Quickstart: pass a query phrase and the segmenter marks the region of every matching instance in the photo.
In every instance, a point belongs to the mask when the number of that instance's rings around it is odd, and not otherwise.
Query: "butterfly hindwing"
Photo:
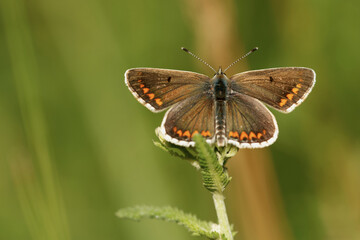
[[[232,76],[229,85],[231,90],[256,98],[276,109],[286,113],[290,112],[305,99],[312,89],[315,83],[315,73],[312,69],[299,67],[286,67],[282,68],[275,68],[243,72]]]
[[[208,92],[204,92],[201,94],[192,96],[178,103],[168,110],[164,118],[161,128],[161,133],[165,140],[175,144],[188,147],[189,146],[194,146],[195,143],[192,140],[193,135],[197,133],[201,134],[209,143],[212,143],[214,138],[215,124],[215,112],[214,101],[211,94]]]
[[[205,90],[210,89],[210,78],[205,75],[197,73],[185,71],[163,69],[149,68],[134,68],[126,71],[125,76],[125,82],[134,96],[138,99],[138,101],[154,112],[162,111],[176,103],[188,98],[191,96],[200,94]]]
[[[276,140],[278,133],[278,129],[276,121],[272,113],[258,100],[244,95],[240,93],[230,94],[227,102],[226,133],[228,139],[228,143],[234,145],[239,148],[259,148],[267,146],[271,144]]]

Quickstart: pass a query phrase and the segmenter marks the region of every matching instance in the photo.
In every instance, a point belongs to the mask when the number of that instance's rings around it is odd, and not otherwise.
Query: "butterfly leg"
[[[216,116],[215,119],[215,134],[216,142],[217,146],[222,147],[223,147],[227,144],[226,131],[226,101],[224,100],[216,100],[215,103]]]

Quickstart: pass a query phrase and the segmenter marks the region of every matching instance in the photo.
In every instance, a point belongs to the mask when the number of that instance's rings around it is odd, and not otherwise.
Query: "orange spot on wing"
[[[205,137],[209,136],[210,138],[211,135],[209,131],[203,131],[202,130],[201,135]]]
[[[139,88],[142,88],[146,85],[143,84],[138,85],[141,87]]]
[[[279,104],[280,107],[284,106],[286,104],[287,100],[288,99],[281,99],[280,103]]]
[[[155,101],[160,107],[163,103],[160,98],[156,98]]]
[[[299,90],[298,88],[293,88],[292,91],[293,93],[297,94]]]
[[[180,130],[178,130],[177,133],[181,138],[182,135],[182,131]]]
[[[176,133],[177,129],[177,127],[174,127],[173,130],[174,133]]]
[[[252,138],[257,138],[255,133],[254,132],[250,132],[249,137],[250,140],[254,139]]]
[[[240,140],[243,141],[246,137],[246,140],[249,138],[246,132],[244,130],[240,135]]]
[[[149,88],[143,88],[143,92],[145,95],[148,91],[149,93]]]
[[[191,137],[195,136],[193,135],[200,133],[196,130],[192,133]]]
[[[155,96],[153,93],[148,93],[150,94],[147,94],[151,101]]]
[[[290,93],[285,96],[290,100],[292,100],[294,95]]]
[[[188,130],[183,133],[183,137],[187,137],[190,138],[190,132]]]
[[[257,137],[259,139],[263,138],[263,136],[260,132],[259,134],[258,132]]]
[[[238,132],[234,132],[230,131],[229,133],[229,137],[238,138],[239,136]]]
[[[297,88],[301,88],[302,86],[300,83],[296,85]]]
[[[265,135],[266,134],[266,130],[263,130],[263,134]]]
[[[301,82],[305,81],[304,80],[300,78],[299,81]]]
[[[142,79],[139,79],[138,81],[139,83],[142,82]]]

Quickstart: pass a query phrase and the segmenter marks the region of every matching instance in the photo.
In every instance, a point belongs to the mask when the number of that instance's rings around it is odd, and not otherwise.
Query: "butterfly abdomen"
[[[216,114],[215,117],[215,139],[218,146],[221,147],[225,146],[227,144],[226,139],[227,141],[226,134],[226,101],[224,100],[217,100],[215,103]]]

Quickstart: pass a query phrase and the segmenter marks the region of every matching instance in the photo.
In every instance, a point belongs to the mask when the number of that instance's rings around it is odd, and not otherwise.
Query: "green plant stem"
[[[224,200],[224,196],[223,194],[218,192],[214,192],[213,194],[213,198],[216,211],[218,219],[218,223],[220,227],[220,235],[224,234],[227,240],[233,240],[233,236],[232,233],[227,214]]]

